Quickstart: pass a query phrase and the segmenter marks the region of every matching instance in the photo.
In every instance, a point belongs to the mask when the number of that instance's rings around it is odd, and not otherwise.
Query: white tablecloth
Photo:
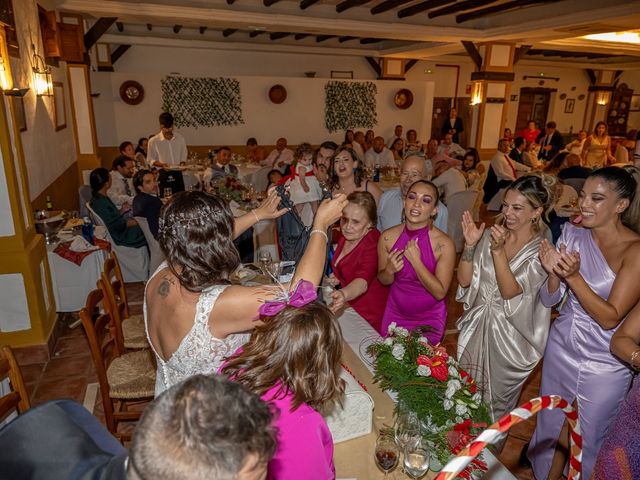
[[[88,293],[96,288],[96,284],[103,270],[103,264],[109,254],[100,248],[84,258],[80,266],[64,258],[53,252],[57,244],[47,246],[48,259],[52,280],[52,286],[57,312],[73,312],[78,311],[85,306]]]
[[[253,165],[247,164],[238,166],[238,176],[241,181],[246,184],[253,185],[257,192],[262,192],[266,190],[268,183],[268,173],[271,169],[271,167],[262,167],[258,165]]]
[[[374,328],[351,308],[347,308],[342,315],[338,318],[345,341],[364,363],[369,370],[373,373],[373,359],[366,352],[367,346],[381,338]],[[488,464],[488,471],[482,478],[486,480],[517,480],[500,462],[489,450],[485,449],[483,452],[484,461]],[[390,394],[392,398],[395,396]]]

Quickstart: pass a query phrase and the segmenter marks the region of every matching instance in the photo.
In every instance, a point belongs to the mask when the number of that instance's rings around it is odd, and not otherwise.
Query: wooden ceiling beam
[[[496,3],[497,0],[464,0],[466,1],[457,2],[451,5],[446,6],[437,10],[431,11],[428,14],[428,18],[435,18],[463,11],[477,8]]]
[[[309,36],[309,34],[297,33],[299,34],[295,34],[294,39],[297,40],[301,40]]]
[[[124,30],[124,26],[123,22],[116,22],[116,26],[118,31],[121,32],[125,31]]]
[[[236,0],[226,0],[226,2],[228,5],[232,5],[235,1]]]
[[[411,59],[405,62],[404,71],[405,74],[409,72],[410,70],[418,61],[417,59]]]
[[[380,77],[382,72],[381,67],[379,63],[375,58],[369,56],[365,57],[365,58],[369,64],[376,73],[378,77]]]
[[[254,30],[249,33],[250,38],[254,38],[262,34],[267,33],[263,30]]]
[[[479,70],[482,65],[482,58],[474,43],[470,41],[463,41],[461,42],[467,53],[474,63]]]
[[[597,81],[597,78],[595,73],[593,69],[586,69],[586,72],[589,78],[591,85],[595,85]]]
[[[514,65],[519,62],[518,61],[522,59],[526,53],[530,50],[532,46],[530,45],[520,45],[522,46],[516,48],[514,55],[513,65],[514,63]]]
[[[360,44],[364,44],[362,45],[377,43],[382,41],[382,39],[376,38],[363,38],[360,40]]]
[[[177,34],[181,31],[182,27],[182,25],[174,25],[173,27],[173,31],[176,35]]]
[[[339,43],[343,43],[348,41],[356,39],[358,37],[350,36],[342,36],[338,38]]]
[[[273,40],[278,40],[286,37],[291,35],[291,33],[285,32],[276,32],[270,34],[270,39]]]
[[[148,31],[152,31],[153,28],[152,24],[148,23],[147,25],[146,23],[146,27]]]
[[[238,29],[228,28],[226,29],[224,29],[222,33],[225,38],[230,36],[238,31]]]
[[[336,11],[337,13],[341,13],[351,8],[366,4],[371,0],[346,0],[336,5]]]
[[[527,6],[551,3],[556,3],[563,0],[514,0],[504,3],[476,10],[456,16],[456,23],[463,23],[472,20],[495,14],[504,13],[510,10],[516,9]]]
[[[278,2],[280,0],[263,0],[263,3],[265,7],[269,7]]]
[[[131,45],[123,44],[121,45],[120,45],[112,52],[110,57],[111,61],[111,65],[114,65],[119,58],[131,47]]]
[[[116,21],[118,17],[101,17],[96,21],[88,31],[84,35],[84,45],[86,50],[90,49],[99,39]]]
[[[379,14],[393,9],[410,2],[414,0],[386,0],[370,9],[370,13],[373,15]]]
[[[319,1],[320,0],[302,0],[300,3],[300,9],[303,10],[313,5]]]
[[[427,0],[420,3],[412,5],[406,8],[402,9],[398,11],[398,18],[403,18],[415,15],[431,9],[450,4],[456,1],[446,0]]]
[[[316,38],[316,42],[319,43],[323,42],[325,41],[336,37],[336,35],[318,35]]]

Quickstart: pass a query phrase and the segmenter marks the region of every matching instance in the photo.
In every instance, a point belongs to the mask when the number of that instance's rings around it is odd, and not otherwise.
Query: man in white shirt
[[[392,152],[385,146],[383,137],[378,136],[374,138],[372,146],[365,154],[365,159],[364,163],[366,167],[373,168],[377,165],[381,167],[395,167],[396,163]]]
[[[124,156],[119,156],[113,161],[111,174],[112,184],[107,193],[108,196],[119,210],[125,212],[130,210],[136,192],[132,182],[135,164],[133,160]]]
[[[386,190],[381,197],[377,211],[378,213],[378,228],[381,232],[396,225],[402,223],[404,206],[404,198],[412,184],[421,179],[425,179],[425,161],[423,153],[409,155],[403,162],[400,177],[400,187]],[[448,215],[448,211],[445,205],[438,201],[437,210],[437,214],[434,223],[435,226],[446,233],[447,229]]]
[[[499,181],[505,180],[514,181],[523,173],[531,171],[531,168],[519,162],[515,161],[509,157],[510,148],[509,141],[505,139],[501,139],[498,145],[498,150],[491,160],[491,165],[498,180]]]
[[[466,180],[463,174],[457,169],[451,167],[449,163],[444,160],[441,160],[436,163],[434,170],[436,176],[431,180],[438,188],[440,192],[444,197],[444,202],[447,203],[450,196],[458,192],[466,190]]]
[[[352,143],[352,147],[354,151],[357,155],[360,161],[364,161],[365,149],[365,137],[364,132],[360,131],[356,131],[354,135],[354,142]]]
[[[167,168],[173,166],[177,166],[186,162],[187,158],[187,149],[184,137],[178,133],[174,131],[174,119],[171,113],[164,112],[159,116],[160,132],[149,140],[148,147],[147,160],[150,166],[160,168]]]
[[[447,133],[438,148],[438,153],[445,156],[453,158],[464,158],[466,151],[458,144],[453,142],[453,134]]]
[[[276,143],[276,148],[270,152],[266,159],[261,162],[261,165],[271,167],[279,170],[284,174],[288,168],[294,162],[294,155],[293,151],[287,148],[287,138],[279,138]]]
[[[394,135],[389,141],[387,145],[388,148],[391,148],[396,139],[401,138],[399,139],[403,139],[402,135],[403,131],[403,126],[401,125],[396,125],[394,131]]]

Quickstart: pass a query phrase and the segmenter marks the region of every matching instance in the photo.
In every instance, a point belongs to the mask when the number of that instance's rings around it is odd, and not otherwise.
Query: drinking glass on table
[[[261,250],[259,254],[258,259],[261,269],[264,275],[268,275],[268,268],[272,261],[271,253],[267,250]]]
[[[430,455],[428,443],[421,437],[413,437],[406,445],[404,449],[404,470],[409,476],[415,480],[419,478],[425,474],[429,468],[430,460]]]
[[[399,448],[403,450],[409,441],[420,436],[421,434],[421,426],[416,413],[408,410],[401,406],[399,409],[394,426],[395,440]]]
[[[377,464],[384,472],[384,478],[386,479],[389,472],[397,466],[399,459],[400,452],[392,436],[385,432],[386,433],[380,433],[376,441],[375,454],[375,460]]]

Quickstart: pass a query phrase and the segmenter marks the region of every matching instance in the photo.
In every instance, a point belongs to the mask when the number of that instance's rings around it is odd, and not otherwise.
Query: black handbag
[[[302,257],[309,240],[311,229],[310,227],[305,226],[289,197],[284,185],[279,185],[275,187],[281,201],[280,202],[279,208],[285,208],[289,211],[277,219],[278,239],[281,255],[281,259],[285,261],[295,261],[297,264]]]

